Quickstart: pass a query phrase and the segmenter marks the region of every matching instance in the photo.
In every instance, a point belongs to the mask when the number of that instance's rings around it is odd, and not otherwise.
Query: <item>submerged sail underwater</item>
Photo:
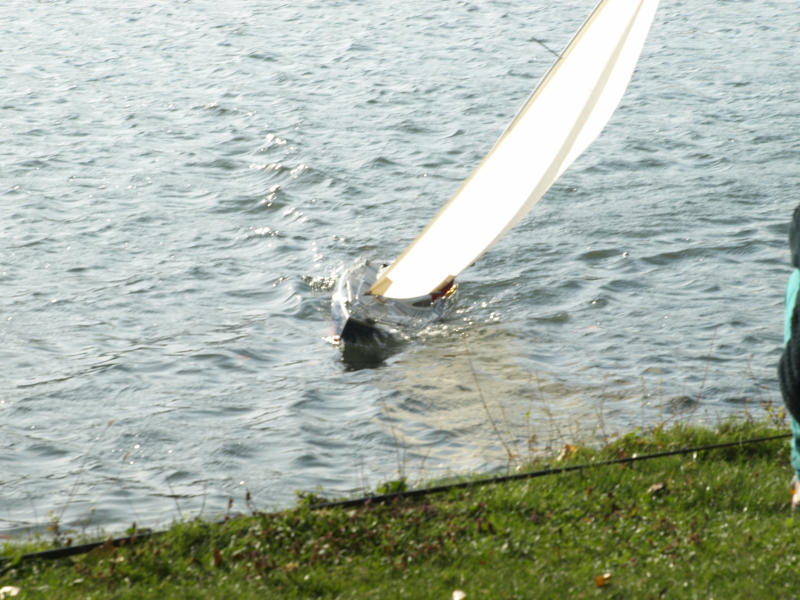
[[[341,339],[348,341],[346,326],[354,320],[367,327],[380,326],[398,306],[432,307],[454,291],[454,278],[481,256],[526,214],[551,186],[600,133],[616,109],[629,83],[654,17],[659,0],[601,0],[535,89],[522,108],[488,154],[439,212],[398,258],[387,267],[371,271],[372,282],[355,294],[334,293],[333,306],[335,327]],[[342,277],[351,281],[357,269],[351,268]],[[361,304],[371,307],[359,318]],[[375,318],[378,308],[385,317]],[[345,284],[345,289],[353,289],[353,284]]]

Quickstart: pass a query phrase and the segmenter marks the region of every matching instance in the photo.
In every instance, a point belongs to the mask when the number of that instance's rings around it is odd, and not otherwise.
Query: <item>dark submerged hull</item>
[[[332,311],[335,333],[340,343],[346,348],[350,346],[373,346],[396,345],[433,322],[444,317],[452,303],[452,291],[437,300],[428,297],[404,300],[379,297],[366,293],[386,264],[360,259],[343,272],[338,280],[332,296]]]

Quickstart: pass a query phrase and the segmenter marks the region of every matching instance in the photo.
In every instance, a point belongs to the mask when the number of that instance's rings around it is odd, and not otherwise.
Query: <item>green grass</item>
[[[788,441],[781,440],[621,465],[594,467],[559,475],[449,492],[414,501],[404,500],[358,508],[313,510],[305,505],[275,514],[256,513],[217,524],[197,520],[175,524],[163,534],[123,548],[104,547],[74,558],[43,561],[19,561],[0,576],[0,584],[21,588],[20,597],[68,598],[421,598],[451,599],[454,589],[466,592],[466,598],[695,598],[792,597],[800,594],[800,518],[789,510]],[[765,422],[726,423],[712,430],[683,426],[627,435],[600,450],[578,448],[562,464],[581,464],[675,448],[782,433]],[[2,555],[17,558],[23,548],[9,544]]]

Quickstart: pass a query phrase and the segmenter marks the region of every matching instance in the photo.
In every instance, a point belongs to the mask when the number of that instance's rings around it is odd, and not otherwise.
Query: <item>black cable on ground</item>
[[[454,483],[431,487],[363,497],[355,499],[317,503],[310,506],[310,511],[328,508],[351,508],[388,503],[403,499],[414,499],[457,489],[473,488],[594,468],[619,464],[626,464],[666,457],[773,441],[791,437],[791,432],[771,436],[671,450],[654,453],[560,467],[550,467],[540,470]],[[17,559],[0,557],[0,574],[20,562],[38,559],[43,560],[64,558],[87,553],[102,546],[119,547],[148,539],[166,532],[155,532],[143,531],[130,536],[37,552],[23,555]]]
[[[388,503],[398,499],[409,498],[416,498],[457,489],[480,487],[488,485],[552,475],[610,465],[632,463],[647,460],[710,450],[767,442],[791,437],[791,432],[772,436],[679,449],[643,455],[636,455],[603,461],[558,467],[548,467],[542,470],[525,472],[476,480],[466,481],[426,488],[402,491],[393,493],[366,497],[358,499],[325,502],[312,505],[310,509],[335,508],[349,508],[379,503]]]
[[[0,575],[4,574],[6,570],[12,568],[15,564],[36,559],[40,560],[59,559],[87,553],[95,549],[106,546],[109,547],[118,547],[131,544],[148,539],[164,533],[147,531],[143,531],[129,536],[118,538],[113,538],[102,541],[93,542],[72,546],[68,546],[37,552],[25,554],[17,558],[0,557]]]

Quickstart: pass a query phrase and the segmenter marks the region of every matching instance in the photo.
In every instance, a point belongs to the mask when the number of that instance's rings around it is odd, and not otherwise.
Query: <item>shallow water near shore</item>
[[[67,527],[115,529],[225,511],[230,497],[241,510],[247,491],[262,509],[290,505],[297,489],[349,495],[403,475],[415,478],[479,469],[498,470],[532,451],[672,419],[677,410],[701,421],[758,410],[762,402],[781,403],[774,371],[781,345],[783,288],[790,271],[786,234],[799,183],[800,12],[795,2],[682,3],[663,0],[629,91],[607,129],[522,222],[461,278],[457,306],[447,321],[429,329],[371,368],[353,368],[331,343],[330,294],[334,277],[359,256],[392,260],[430,219],[501,133],[554,57],[539,42],[560,50],[593,6],[592,2],[470,4],[300,3],[271,6],[238,0],[221,7],[206,1],[99,8],[91,3],[11,3],[0,8],[0,58],[7,81],[0,94],[0,358],[0,535],[43,531],[54,518]]]

